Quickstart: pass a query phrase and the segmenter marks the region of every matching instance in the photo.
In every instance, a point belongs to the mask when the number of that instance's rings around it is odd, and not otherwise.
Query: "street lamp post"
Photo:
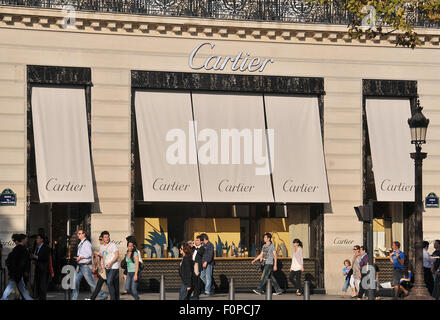
[[[422,163],[428,154],[421,151],[421,145],[426,143],[426,133],[429,122],[422,113],[422,108],[418,99],[415,112],[408,122],[411,132],[411,143],[415,144],[416,152],[411,153],[411,157],[415,162],[415,212],[413,213],[415,216],[415,229],[415,270],[414,274],[415,280],[414,285],[407,299],[412,300],[428,300],[432,299],[425,285],[424,279],[423,262],[423,225],[422,214],[423,210],[422,189]]]

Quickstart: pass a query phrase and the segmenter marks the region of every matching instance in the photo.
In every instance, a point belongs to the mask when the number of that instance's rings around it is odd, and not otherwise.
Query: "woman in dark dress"
[[[184,256],[180,264],[179,273],[182,280],[182,285],[180,291],[179,300],[189,300],[192,284],[193,265],[192,256],[192,252],[191,248],[187,243],[183,243],[180,249],[180,253]]]

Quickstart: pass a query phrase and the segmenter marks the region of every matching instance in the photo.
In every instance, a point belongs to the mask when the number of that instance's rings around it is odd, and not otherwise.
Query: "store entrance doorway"
[[[50,284],[50,289],[53,289],[61,284],[61,271],[63,266],[69,263],[76,254],[77,240],[77,230],[84,229],[89,236],[90,234],[90,216],[91,208],[89,203],[43,203],[31,202],[28,215],[28,223],[27,232],[30,237],[29,248],[31,252],[35,252],[35,239],[37,234],[42,234],[46,237],[47,242],[51,249],[52,264],[54,276]]]

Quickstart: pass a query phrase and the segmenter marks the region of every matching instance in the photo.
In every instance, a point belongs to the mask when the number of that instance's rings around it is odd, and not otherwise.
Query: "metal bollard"
[[[266,300],[272,300],[272,284],[270,279],[267,280],[266,291]]]
[[[164,275],[161,275],[160,284],[160,300],[166,300],[165,295],[165,280]]]
[[[229,282],[229,300],[235,300],[235,295],[234,282],[234,278],[231,278]]]
[[[64,290],[65,294],[65,300],[71,300],[71,289],[66,289],[68,290]]]
[[[304,300],[310,300],[310,283],[309,281],[305,281],[304,284]]]

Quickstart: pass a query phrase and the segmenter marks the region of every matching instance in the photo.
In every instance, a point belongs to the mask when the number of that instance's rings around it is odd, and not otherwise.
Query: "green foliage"
[[[305,0],[309,2],[321,5],[336,2],[352,14],[352,19],[348,27],[349,35],[354,39],[364,38],[370,40],[392,33],[396,34],[396,46],[410,47],[413,48],[422,44],[415,29],[412,17],[420,15],[426,20],[432,22],[440,22],[440,0],[429,0],[425,1],[415,0],[319,0]],[[377,19],[370,19],[373,15],[374,11]],[[368,10],[372,7],[375,10]]]

